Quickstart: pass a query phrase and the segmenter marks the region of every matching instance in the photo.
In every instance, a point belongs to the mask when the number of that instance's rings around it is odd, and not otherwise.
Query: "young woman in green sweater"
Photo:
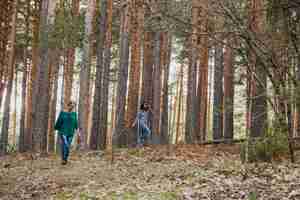
[[[61,141],[62,161],[62,165],[66,165],[67,163],[70,150],[71,143],[76,130],[78,129],[78,121],[77,114],[74,110],[76,105],[75,104],[75,103],[71,101],[72,102],[68,103],[67,108],[66,110],[60,112],[59,116],[55,124],[55,130],[57,130]]]

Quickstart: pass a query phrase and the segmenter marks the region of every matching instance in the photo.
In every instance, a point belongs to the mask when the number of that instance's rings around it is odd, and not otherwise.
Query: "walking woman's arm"
[[[132,129],[136,124],[138,120],[139,115],[139,111],[132,125],[131,126]]]
[[[75,118],[75,130],[78,130],[79,126],[78,125],[78,118],[76,113]]]
[[[63,122],[62,118],[61,114],[62,116],[62,112],[60,112],[59,116],[55,124],[54,129],[56,130],[60,130]]]

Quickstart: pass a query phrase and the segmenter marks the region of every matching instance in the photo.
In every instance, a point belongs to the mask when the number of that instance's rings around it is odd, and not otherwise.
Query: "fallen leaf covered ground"
[[[293,200],[300,199],[300,163],[292,164],[287,160],[270,163],[260,163],[244,165],[239,160],[239,145],[209,145],[203,146],[187,145],[179,146],[161,146],[131,149],[119,149],[114,152],[114,163],[110,162],[109,157],[103,152],[73,152],[68,165],[64,166],[60,165],[59,157],[53,155],[38,158],[28,155],[12,155],[2,158],[0,164],[0,200],[6,200],[51,200],[67,200],[71,199],[86,200],[193,200],[227,200],[231,199],[250,200]]]

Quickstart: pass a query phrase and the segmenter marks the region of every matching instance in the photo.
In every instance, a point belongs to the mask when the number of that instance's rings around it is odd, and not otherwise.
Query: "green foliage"
[[[100,198],[94,197],[93,197],[89,195],[86,193],[81,193],[79,196],[80,200],[97,200]]]
[[[78,16],[73,15],[70,7],[66,6],[57,10],[54,25],[50,26],[49,42],[50,46],[50,47],[67,48],[73,48],[82,46],[82,42],[84,37],[84,16],[82,13]]]
[[[278,131],[279,130],[273,128],[269,128],[268,132],[264,138],[260,138],[250,139],[250,141],[248,141],[249,145],[248,150],[248,154],[249,162],[253,162],[262,161],[268,162],[271,161],[274,156],[288,152],[288,141],[286,132]],[[240,157],[243,162],[245,161],[245,154],[247,146],[247,142],[246,142],[242,144]]]
[[[174,200],[178,199],[178,197],[176,193],[172,192],[165,192],[160,194],[160,199],[165,200]]]
[[[8,143],[7,148],[8,153],[16,153],[17,152],[17,148],[16,145],[10,144],[9,145]]]
[[[54,199],[57,200],[69,200],[73,199],[73,195],[70,193],[65,192],[61,192],[57,194]]]
[[[257,194],[254,192],[250,192],[249,195],[248,200],[257,200]]]

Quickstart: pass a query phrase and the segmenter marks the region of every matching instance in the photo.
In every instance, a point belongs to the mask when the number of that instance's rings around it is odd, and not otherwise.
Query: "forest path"
[[[78,199],[83,200],[110,200],[114,199],[135,200],[143,199],[156,200],[170,200],[183,199],[192,200],[197,199],[205,200],[238,199],[253,200],[257,199],[270,200],[300,199],[300,164],[291,164],[287,161],[272,163],[251,164],[246,167],[239,162],[239,145],[206,145],[205,147],[196,145],[181,145],[170,149],[166,146],[149,147],[140,149],[120,149],[115,152],[115,160],[112,165],[107,156],[101,152],[73,152],[69,164],[65,166],[60,165],[60,159],[56,156],[51,156],[34,160],[25,155],[8,156],[0,160],[0,200],[28,199],[45,200],[51,199],[60,200]]]

